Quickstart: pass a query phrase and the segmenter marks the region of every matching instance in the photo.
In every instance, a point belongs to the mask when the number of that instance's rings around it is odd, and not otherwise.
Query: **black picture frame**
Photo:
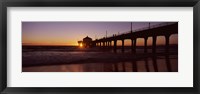
[[[1,51],[0,60],[0,90],[2,94],[33,94],[37,93],[42,94],[40,93],[51,94],[55,93],[64,94],[80,94],[85,93],[92,94],[96,93],[111,94],[115,93],[118,94],[199,94],[199,84],[200,82],[199,77],[200,69],[198,55],[200,53],[198,48],[200,44],[199,42],[200,38],[200,33],[198,33],[200,30],[200,0],[3,0],[1,1],[0,2],[0,26],[1,30],[0,35],[0,53]],[[194,46],[193,44],[194,49],[193,54],[194,55],[193,60],[194,74],[193,81],[194,87],[189,88],[183,87],[149,87],[142,87],[144,88],[136,87],[131,88],[129,87],[116,87],[118,88],[112,87],[75,87],[77,88],[69,87],[65,88],[53,87],[39,87],[35,88],[27,87],[7,87],[7,7],[70,7],[68,6],[73,7],[127,7],[193,7],[193,24],[194,22],[193,31],[194,36],[193,41]],[[191,63],[193,62],[189,62],[187,63]]]

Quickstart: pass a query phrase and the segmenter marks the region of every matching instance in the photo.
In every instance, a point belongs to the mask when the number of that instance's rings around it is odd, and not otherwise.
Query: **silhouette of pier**
[[[147,50],[147,41],[149,37],[152,37],[152,53],[156,53],[156,46],[157,37],[160,36],[164,36],[165,38],[165,50],[167,54],[169,51],[169,46],[170,36],[174,34],[178,34],[178,22],[175,22],[171,23],[164,23],[156,25],[150,26],[150,24],[149,23],[149,27],[144,28],[132,31],[132,23],[131,26],[131,30],[125,33],[118,35],[114,34],[113,36],[101,38],[102,39],[97,39],[93,41],[93,45],[99,47],[109,47],[113,49],[115,53],[116,51],[117,53],[117,41],[122,41],[121,49],[123,53],[124,52],[125,40],[129,39],[130,41],[131,39],[131,51],[134,53],[136,53],[136,47],[137,39],[139,38],[143,38],[144,40],[144,51],[146,54]],[[112,42],[114,43],[112,46]]]

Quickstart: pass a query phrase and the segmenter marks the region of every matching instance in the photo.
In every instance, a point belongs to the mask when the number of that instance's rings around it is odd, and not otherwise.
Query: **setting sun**
[[[84,45],[81,43],[80,46],[81,47]]]

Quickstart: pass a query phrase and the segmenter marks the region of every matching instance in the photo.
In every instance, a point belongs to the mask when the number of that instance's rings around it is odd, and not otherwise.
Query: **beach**
[[[152,72],[156,71],[155,67],[157,67],[157,71],[160,72],[168,72],[169,70],[169,65],[172,72],[177,72],[178,70],[178,53],[176,49],[176,48],[169,51],[172,51],[168,54],[167,54],[163,52],[162,48],[161,48],[159,53],[155,54],[149,53],[145,53],[140,49],[137,50],[137,54],[132,54],[128,48],[125,53],[121,53],[119,48],[118,54],[109,49],[91,48],[66,47],[51,47],[45,46],[47,47],[36,46],[38,47],[23,47],[22,58],[22,72],[148,72]]]

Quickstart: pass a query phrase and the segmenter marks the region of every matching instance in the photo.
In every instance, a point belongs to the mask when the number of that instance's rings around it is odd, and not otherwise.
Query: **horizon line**
[[[78,45],[21,45],[24,46],[80,46]],[[159,44],[156,46],[165,46],[165,44]],[[169,44],[172,45],[179,45],[177,44]],[[127,46],[132,46],[130,45],[124,45]],[[137,45],[140,46],[145,46],[143,45]],[[146,45],[149,46],[153,46],[151,45]],[[120,44],[119,46],[121,46]]]

